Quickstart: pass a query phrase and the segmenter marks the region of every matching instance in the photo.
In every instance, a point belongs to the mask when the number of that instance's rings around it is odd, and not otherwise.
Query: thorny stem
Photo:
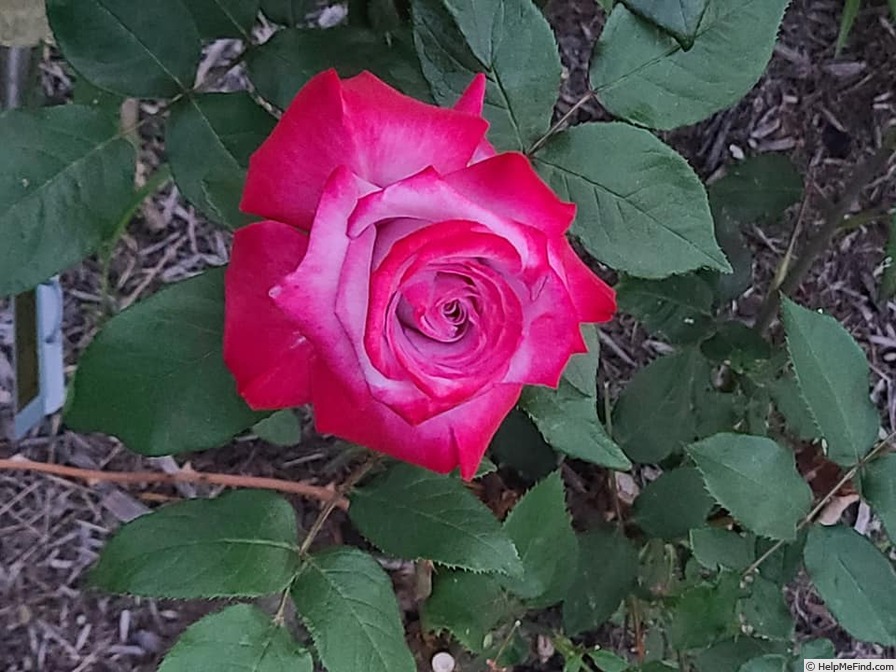
[[[536,153],[546,142],[564,126],[575,113],[595,95],[594,91],[590,90],[585,94],[565,113],[537,140],[533,144],[526,152],[526,155],[530,157]]]
[[[351,473],[343,484],[339,486],[322,508],[298,550],[299,555],[304,557],[318,534],[319,534],[328,518],[335,508],[339,507],[340,502],[346,501],[345,496],[379,461],[379,456],[371,454]]]
[[[272,478],[191,471],[181,471],[174,473],[166,473],[142,471],[136,472],[116,472],[93,470],[35,461],[17,457],[10,459],[0,459],[0,471],[28,471],[59,476],[71,479],[86,481],[87,483],[106,482],[121,484],[154,483],[201,483],[238,488],[250,488],[272,490],[324,501],[333,508],[348,509],[348,502],[339,491],[334,492],[332,488],[314,485],[299,481],[289,481]]]
[[[816,517],[843,486],[851,480],[861,468],[878,457],[896,435],[896,431],[881,441],[875,448],[865,455],[852,467],[846,473],[821,499],[818,503],[800,522],[796,528],[797,533],[813,522]],[[746,578],[755,571],[772,555],[786,543],[780,539],[768,549],[743,572],[742,576]]]
[[[850,180],[844,188],[840,199],[827,213],[823,226],[808,242],[805,249],[778,286],[773,285],[761,305],[755,327],[757,332],[762,333],[767,329],[777,311],[781,294],[790,294],[799,286],[819,255],[827,249],[834,236],[841,228],[852,204],[866,186],[886,165],[896,148],[896,131],[891,131],[876,152],[856,168]]]

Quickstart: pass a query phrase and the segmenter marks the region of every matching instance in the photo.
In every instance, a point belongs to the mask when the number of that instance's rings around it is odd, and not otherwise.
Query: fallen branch
[[[272,478],[202,472],[188,470],[175,473],[142,472],[116,472],[84,469],[62,465],[32,461],[25,458],[16,457],[11,459],[0,459],[0,471],[28,471],[49,474],[77,480],[85,481],[89,484],[104,482],[121,484],[176,483],[200,483],[237,488],[253,488],[270,490],[297,495],[330,503],[336,493],[333,487],[316,486],[300,481],[295,482]],[[335,506],[346,511],[349,504],[347,498],[341,497],[336,501]]]

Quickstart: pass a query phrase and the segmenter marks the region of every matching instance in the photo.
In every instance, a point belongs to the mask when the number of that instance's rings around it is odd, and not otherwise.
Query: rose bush
[[[494,432],[517,400],[524,384],[556,386],[571,355],[586,351],[579,323],[608,321],[615,309],[614,292],[583,264],[565,237],[576,206],[561,201],[537,176],[524,154],[496,152],[484,137],[488,123],[481,117],[486,79],[479,74],[452,110],[440,108],[404,96],[367,72],[343,81],[331,70],[315,77],[301,90],[269,138],[251,158],[241,209],[266,219],[236,232],[226,286],[224,357],[250,407],[274,409],[312,403],[317,429],[442,473],[460,467],[463,477],[472,477]]]

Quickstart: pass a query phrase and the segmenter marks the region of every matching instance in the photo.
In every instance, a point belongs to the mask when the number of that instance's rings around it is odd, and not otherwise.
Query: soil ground
[[[87,486],[56,478],[18,473],[0,473],[0,671],[94,672],[150,671],[183,628],[215,605],[110,597],[85,587],[85,574],[105,539],[119,524],[162,502],[212,493],[192,486],[123,489],[115,486]],[[883,3],[866,2],[841,56],[833,55],[842,4],[839,0],[795,0],[788,12],[767,74],[742,102],[700,124],[665,136],[705,179],[713,179],[741,156],[769,152],[787,152],[807,177],[809,200],[801,244],[816,232],[824,202],[836,199],[853,166],[877,147],[884,129],[896,119],[896,29]],[[325,484],[335,481],[344,466],[342,452],[333,441],[315,435],[305,418],[303,441],[285,450],[248,436],[220,450],[172,459],[150,460],[131,455],[113,438],[72,433],[55,416],[17,446],[0,443],[0,458],[17,452],[29,458],[90,468],[167,470],[181,468],[187,463],[200,470],[309,479]],[[818,262],[797,295],[801,302],[833,312],[859,340],[871,361],[873,392],[888,431],[896,429],[896,302],[877,299],[887,227],[883,216],[872,216],[866,224],[838,238],[829,253]],[[228,235],[208,224],[169,185],[144,207],[115,253],[111,267],[111,293],[120,308],[205,268],[227,262]],[[586,91],[590,50],[602,27],[604,18],[593,0],[551,0],[547,10],[561,47],[566,76],[557,113],[562,114]],[[101,265],[92,259],[64,274],[66,357],[68,374],[94,335],[102,313]],[[605,330],[600,376],[617,392],[639,367],[669,347],[649,337],[629,318],[623,315]],[[853,641],[836,626],[819,600],[805,584],[797,581],[790,597],[801,637],[832,637],[842,655],[881,656],[881,649]],[[756,286],[766,287],[794,229],[795,212],[783,221],[747,232],[753,254]],[[896,202],[896,167],[892,166],[854,203],[854,212],[879,212]],[[54,96],[65,97],[72,87],[68,73],[51,54],[43,62],[45,88]],[[140,169],[149,174],[164,154],[159,128],[151,124],[144,127]],[[0,303],[0,407],[10,399],[2,384],[11,374],[5,353],[12,339],[8,314]],[[599,492],[602,475],[574,464],[565,473],[573,491]],[[730,306],[732,313],[750,320],[762,296],[749,293]],[[352,534],[340,516],[334,517],[322,544]],[[844,514],[857,526],[874,526],[866,508],[856,504]],[[597,641],[623,650],[627,645],[618,630],[596,632]],[[226,58],[234,45],[221,42],[208,49],[208,67]],[[575,122],[607,118],[593,100],[577,113]],[[305,523],[316,514],[316,506],[294,500]],[[514,480],[493,485],[512,500]],[[557,656],[534,669],[560,670]],[[151,103],[144,103],[139,113],[153,112]],[[584,517],[602,512],[573,510]],[[239,86],[236,76],[225,86]]]

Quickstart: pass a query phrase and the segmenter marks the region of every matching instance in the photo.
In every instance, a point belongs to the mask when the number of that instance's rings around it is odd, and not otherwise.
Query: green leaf
[[[733,300],[741,295],[752,285],[753,255],[742,234],[740,225],[725,211],[719,209],[710,196],[710,207],[714,222],[714,231],[720,247],[731,265],[733,271],[729,274],[723,274],[715,273],[715,285],[714,289],[718,303],[723,304]]]
[[[746,569],[755,558],[755,538],[751,535],[742,535],[736,532],[712,527],[706,527],[697,529],[691,529],[689,537],[693,555],[702,566],[712,571],[723,569],[738,571]]]
[[[192,15],[182,0],[156,0],[146,3],[139,3],[132,0],[47,0],[48,18],[56,41],[65,57],[78,72],[97,86],[126,96],[150,98],[170,98],[192,86],[201,51],[200,37]]]
[[[578,214],[570,232],[581,240],[588,253],[615,269],[643,278],[658,278],[706,267],[728,272],[731,268],[714,237],[713,222],[704,188],[696,174],[682,157],[646,130],[619,123],[584,124],[553,137],[535,157],[534,162],[540,173],[561,197],[578,204]]]
[[[307,652],[300,648],[284,628],[276,626],[266,614],[252,605],[238,604],[203,618],[188,628],[167,655],[159,668],[159,672],[275,672],[313,672],[313,660]]]
[[[749,158],[730,167],[727,175],[708,186],[708,197],[715,224],[716,235],[721,247],[733,268],[733,274],[717,277],[717,293],[721,302],[726,302],[738,297],[752,285],[752,254],[741,233],[742,227],[758,220],[771,221],[778,220],[786,209],[801,199],[803,188],[802,178],[792,163],[784,154],[764,154]]]
[[[15,294],[35,286],[52,275],[76,263],[97,249],[106,236],[114,230],[133,193],[134,149],[127,141],[118,137],[114,119],[97,109],[70,105],[31,111],[10,111],[0,115],[0,135],[3,139],[3,159],[0,163],[0,295]]]
[[[759,574],[780,586],[783,586],[793,580],[801,566],[804,547],[807,535],[806,528],[800,531],[796,542],[787,544],[772,551],[759,567]],[[761,557],[772,549],[774,543],[771,539],[759,538],[756,542],[756,557]]]
[[[784,297],[782,311],[788,347],[800,389],[827,443],[827,455],[832,461],[844,466],[851,466],[867,453],[877,439],[880,421],[878,414],[869,397],[869,368],[863,352],[851,336],[834,318],[804,308]]]
[[[717,333],[701,345],[701,352],[712,361],[726,364],[736,371],[741,373],[754,368],[771,357],[772,351],[768,343],[753,329],[738,321],[727,321],[718,326]]]
[[[432,593],[423,606],[421,615],[424,629],[431,632],[449,631],[467,650],[478,653],[484,650],[486,637],[493,628],[512,616],[514,610],[496,577],[492,575],[451,570],[438,573],[434,581]]]
[[[571,357],[563,373],[565,380],[583,394],[592,397],[597,398],[597,369],[599,365],[600,346],[599,327],[594,324],[581,324],[580,331],[588,349],[586,353],[578,353]]]
[[[709,384],[710,366],[697,350],[687,350],[678,354],[659,358],[636,373],[617,401],[613,416],[613,425],[616,438],[629,457],[636,462],[651,463],[658,462],[694,439],[697,434],[697,415],[698,401]]]
[[[685,50],[689,49],[693,44],[699,24],[709,0],[642,0],[623,0],[624,4],[633,12],[654,24],[674,37]]]
[[[507,415],[493,438],[489,448],[490,453],[499,465],[515,470],[527,480],[534,482],[546,477],[557,468],[559,462],[557,454],[545,441],[543,436],[533,422],[523,411],[515,408]]]
[[[596,330],[591,324],[582,330],[590,352],[574,355],[571,359],[556,390],[539,386],[530,386],[524,389],[518,405],[533,421],[545,439],[554,449],[572,457],[612,469],[627,470],[632,465],[621,449],[609,436],[598,418],[596,409],[597,401],[596,372],[598,364],[599,341]]]
[[[442,564],[471,570],[518,575],[522,568],[518,554],[511,540],[490,511],[458,480],[405,464],[395,464],[386,472],[352,494],[350,516],[357,529],[374,544],[387,553],[407,559],[427,558]]]
[[[473,54],[481,63],[488,64],[493,62],[497,50],[500,46],[500,35],[496,35],[496,30],[500,30],[503,20],[504,8],[501,3],[494,0],[443,0],[442,4],[449,13]]]
[[[628,661],[609,651],[602,649],[587,652],[587,657],[591,659],[601,672],[625,672],[630,666]]]
[[[714,212],[725,213],[741,225],[749,224],[759,221],[772,221],[777,219],[792,205],[799,202],[803,194],[803,179],[792,162],[785,154],[762,154],[745,160],[730,167],[727,174],[708,187],[709,198]]]
[[[188,97],[173,106],[167,129],[166,145],[169,159],[176,182],[182,194],[203,213],[222,224],[234,229],[251,221],[251,217],[240,212],[236,199],[230,207],[221,208],[221,198],[215,198],[216,186],[224,193],[231,191],[240,192],[250,156],[273,130],[275,120],[245,92],[224,94],[216,93]],[[236,189],[226,189],[228,180]]]
[[[335,548],[313,556],[309,559],[293,585],[291,592],[300,617],[311,633],[321,660],[328,672],[415,672],[416,666],[413,657],[407,647],[398,606],[389,577],[369,555],[353,548]]]
[[[569,591],[563,604],[563,621],[566,634],[572,636],[600,625],[610,617],[623,599],[635,585],[638,569],[638,555],[631,543],[621,535],[608,529],[598,528],[578,536],[579,550],[577,568]]]
[[[793,662],[791,672],[805,672],[804,662],[808,659],[827,658],[836,658],[836,651],[832,642],[827,639],[815,639],[802,643],[800,646],[799,653]]]
[[[804,553],[805,566],[820,595],[828,608],[841,626],[856,639],[887,645],[896,645],[896,610],[892,609],[896,601],[896,573],[890,561],[876,549],[869,540],[852,529],[840,525],[831,527],[815,526],[810,530]]]
[[[740,611],[743,622],[752,628],[752,633],[762,637],[789,641],[793,633],[794,621],[785,601],[783,592],[781,587],[759,575],[754,575],[749,586],[750,595],[740,601]]]
[[[294,410],[290,409],[282,409],[254,425],[252,430],[260,439],[277,446],[287,447],[297,445],[301,439],[301,426]]]
[[[311,10],[314,3],[310,0],[261,0],[260,4],[261,10],[267,18],[274,22],[290,27],[294,27],[304,20]]]
[[[619,308],[623,312],[629,313],[641,321],[649,332],[662,334],[673,343],[690,343],[704,338],[712,327],[713,321],[712,309],[713,293],[709,284],[697,274],[688,274],[657,280],[625,277],[615,286]]]
[[[857,17],[861,4],[861,0],[844,0],[843,8],[835,51],[835,57],[839,57],[851,31]]]
[[[806,440],[813,440],[821,437],[821,433],[816,422],[803,397],[795,377],[790,374],[786,374],[772,383],[769,388],[776,407],[784,417],[788,429],[801,439]]]
[[[315,75],[330,68],[335,68],[343,78],[368,70],[407,95],[421,99],[429,99],[429,88],[423,75],[409,35],[402,31],[392,34],[389,39],[369,29],[356,26],[342,26],[329,29],[291,29],[281,31],[247,57],[250,77],[261,96],[282,109],[286,109],[300,88]]]
[[[888,237],[885,251],[884,266],[884,272],[881,281],[880,292],[880,296],[884,301],[896,296],[896,211],[894,211],[889,222]],[[896,18],[896,10],[894,10],[894,18]],[[896,0],[892,0],[895,4]]]
[[[780,23],[789,0],[712,0],[704,12],[691,49],[685,51],[674,38],[619,4],[615,7],[597,43],[591,74],[592,85],[603,105],[613,114],[640,125],[667,130],[697,122],[738,101],[758,81],[770,59]]]
[[[722,641],[699,653],[695,659],[695,665],[697,672],[717,672],[731,670],[738,670],[741,665],[754,658],[767,654],[776,652],[776,649],[781,648],[780,653],[786,652],[786,648],[782,648],[779,643],[742,636],[737,639],[731,639]]]
[[[114,93],[98,88],[86,79],[80,77],[74,83],[72,93],[72,102],[76,105],[80,105],[105,109],[110,116],[110,124],[113,116],[117,117],[125,97],[119,94]]]
[[[201,37],[207,39],[223,38],[228,37],[249,39],[251,30],[255,22],[259,9],[259,0],[182,0],[191,14]]]
[[[866,467],[862,476],[862,490],[863,496],[883,522],[891,541],[896,540],[896,454],[888,454],[874,461]]]
[[[735,610],[737,602],[741,594],[738,574],[726,573],[719,577],[715,584],[697,586],[688,590],[679,597],[672,610],[671,619],[668,630],[670,644],[677,649],[690,649],[708,646],[725,637],[731,636],[739,631]]]
[[[786,672],[788,657],[778,654],[768,654],[748,661],[738,668],[738,672]]]
[[[425,76],[429,83],[435,100],[443,105],[453,105],[478,71],[488,77],[484,114],[490,123],[489,139],[500,150],[526,150],[548,130],[560,86],[561,68],[557,45],[547,20],[530,0],[411,0],[416,47]]]
[[[210,448],[220,445],[265,417],[251,410],[237,394],[232,376],[224,364],[221,353],[224,312],[224,269],[215,269],[168,288],[112,318],[81,357],[73,388],[73,399],[64,419],[70,427],[82,432],[99,431],[116,435],[133,450],[145,455],[163,455]]]
[[[555,472],[526,493],[513,509],[505,521],[504,529],[518,550],[523,567],[521,578],[502,578],[501,583],[512,593],[541,607],[549,606],[562,600],[572,581],[578,549],[576,538],[571,526],[570,516],[566,508],[564,486],[559,472]]]
[[[703,525],[710,510],[714,504],[712,497],[707,493],[700,472],[692,467],[683,467],[665,472],[656,480],[647,485],[634,502],[633,512],[635,521],[648,536],[672,539],[686,535],[689,530]]]
[[[812,500],[812,492],[796,470],[793,454],[769,438],[739,434],[721,433],[691,445],[687,449],[702,474],[710,494],[746,527],[757,534],[780,540],[791,541],[796,539],[796,523],[808,513]]]
[[[108,591],[153,597],[188,598],[231,596],[258,596],[284,590],[298,567],[295,511],[284,499],[268,491],[238,490],[211,500],[191,500],[168,505],[122,526],[106,545],[90,575],[91,584]]]

